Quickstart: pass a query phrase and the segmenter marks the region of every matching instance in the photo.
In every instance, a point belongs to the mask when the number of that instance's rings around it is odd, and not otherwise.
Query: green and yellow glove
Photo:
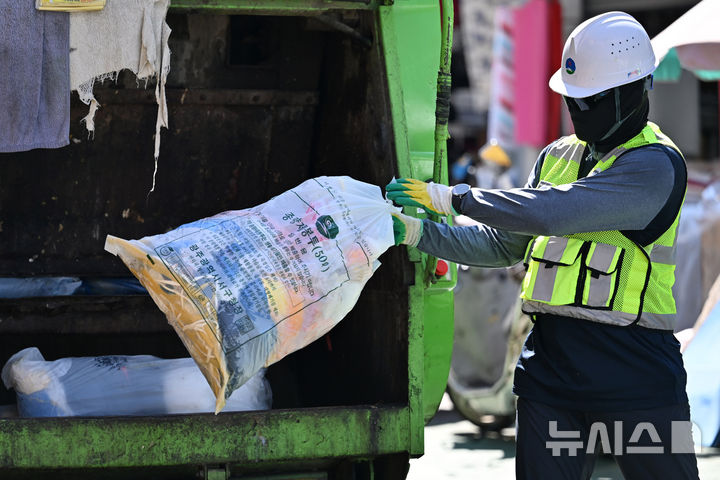
[[[444,185],[431,182],[426,183],[415,179],[400,178],[396,181],[389,184],[386,187],[387,198],[399,205],[420,207],[431,213],[439,215],[451,215],[455,213],[452,207],[452,192],[451,187]]]
[[[393,226],[393,230],[395,245],[399,245],[403,244],[415,247],[419,242],[422,235],[423,228],[423,224],[421,220],[401,213],[392,213]]]

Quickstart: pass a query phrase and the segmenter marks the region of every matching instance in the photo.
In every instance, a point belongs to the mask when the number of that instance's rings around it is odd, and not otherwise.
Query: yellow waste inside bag
[[[93,11],[102,10],[106,4],[106,0],[36,0],[36,9],[41,10],[74,12],[85,11]]]
[[[383,199],[379,188],[347,177],[319,177],[308,181],[252,209],[226,212],[182,226],[167,233],[134,240],[125,240],[112,236],[107,236],[105,249],[119,257],[146,288],[158,306],[162,310],[207,379],[216,397],[216,413],[222,410],[226,398],[262,368],[311,343],[335,326],[354,306],[364,285],[379,265],[378,257],[393,244],[391,212],[398,210]]]

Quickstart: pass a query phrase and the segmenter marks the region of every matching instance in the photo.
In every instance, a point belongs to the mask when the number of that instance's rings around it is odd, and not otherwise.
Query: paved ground
[[[438,413],[425,430],[425,455],[418,459],[411,460],[411,467],[407,480],[477,480],[488,479],[495,480],[514,479],[514,457],[515,447],[513,438],[509,436],[505,438],[498,434],[482,436],[478,427],[463,418],[453,409],[451,402],[447,396],[443,400]],[[698,457],[701,480],[720,480],[720,453],[702,453]],[[624,480],[611,457],[599,459],[592,477],[593,480]]]

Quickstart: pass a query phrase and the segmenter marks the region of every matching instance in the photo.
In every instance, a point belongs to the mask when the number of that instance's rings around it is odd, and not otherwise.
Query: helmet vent
[[[629,51],[630,47],[633,49],[637,46],[639,47],[641,42],[637,41],[638,42],[634,43],[631,46],[631,42],[636,42],[635,41],[635,37],[631,37],[630,39],[625,39],[624,43],[629,46],[625,47],[624,51]],[[618,41],[618,48],[617,52],[613,51],[615,46],[616,46],[615,43],[611,43],[611,55],[615,53],[619,53],[619,54],[623,52],[623,48],[622,47],[623,41]]]

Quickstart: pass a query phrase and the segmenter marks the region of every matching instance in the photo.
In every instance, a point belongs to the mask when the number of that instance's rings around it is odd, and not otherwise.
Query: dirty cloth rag
[[[94,116],[99,104],[93,94],[93,84],[108,79],[116,79],[119,71],[125,69],[131,70],[139,81],[157,77],[155,92],[158,109],[155,137],[155,157],[159,157],[160,129],[168,126],[165,85],[170,63],[170,51],[168,45],[170,29],[165,20],[170,0],[115,0],[107,2],[105,8],[98,12],[84,12],[72,13],[70,21],[70,88],[77,91],[81,100],[90,106],[89,114],[84,119],[89,132],[94,132]]]
[[[69,92],[69,20],[67,12],[42,12],[35,9],[34,1],[0,0],[0,152],[17,152],[40,148],[57,148],[69,144],[70,97]]]

